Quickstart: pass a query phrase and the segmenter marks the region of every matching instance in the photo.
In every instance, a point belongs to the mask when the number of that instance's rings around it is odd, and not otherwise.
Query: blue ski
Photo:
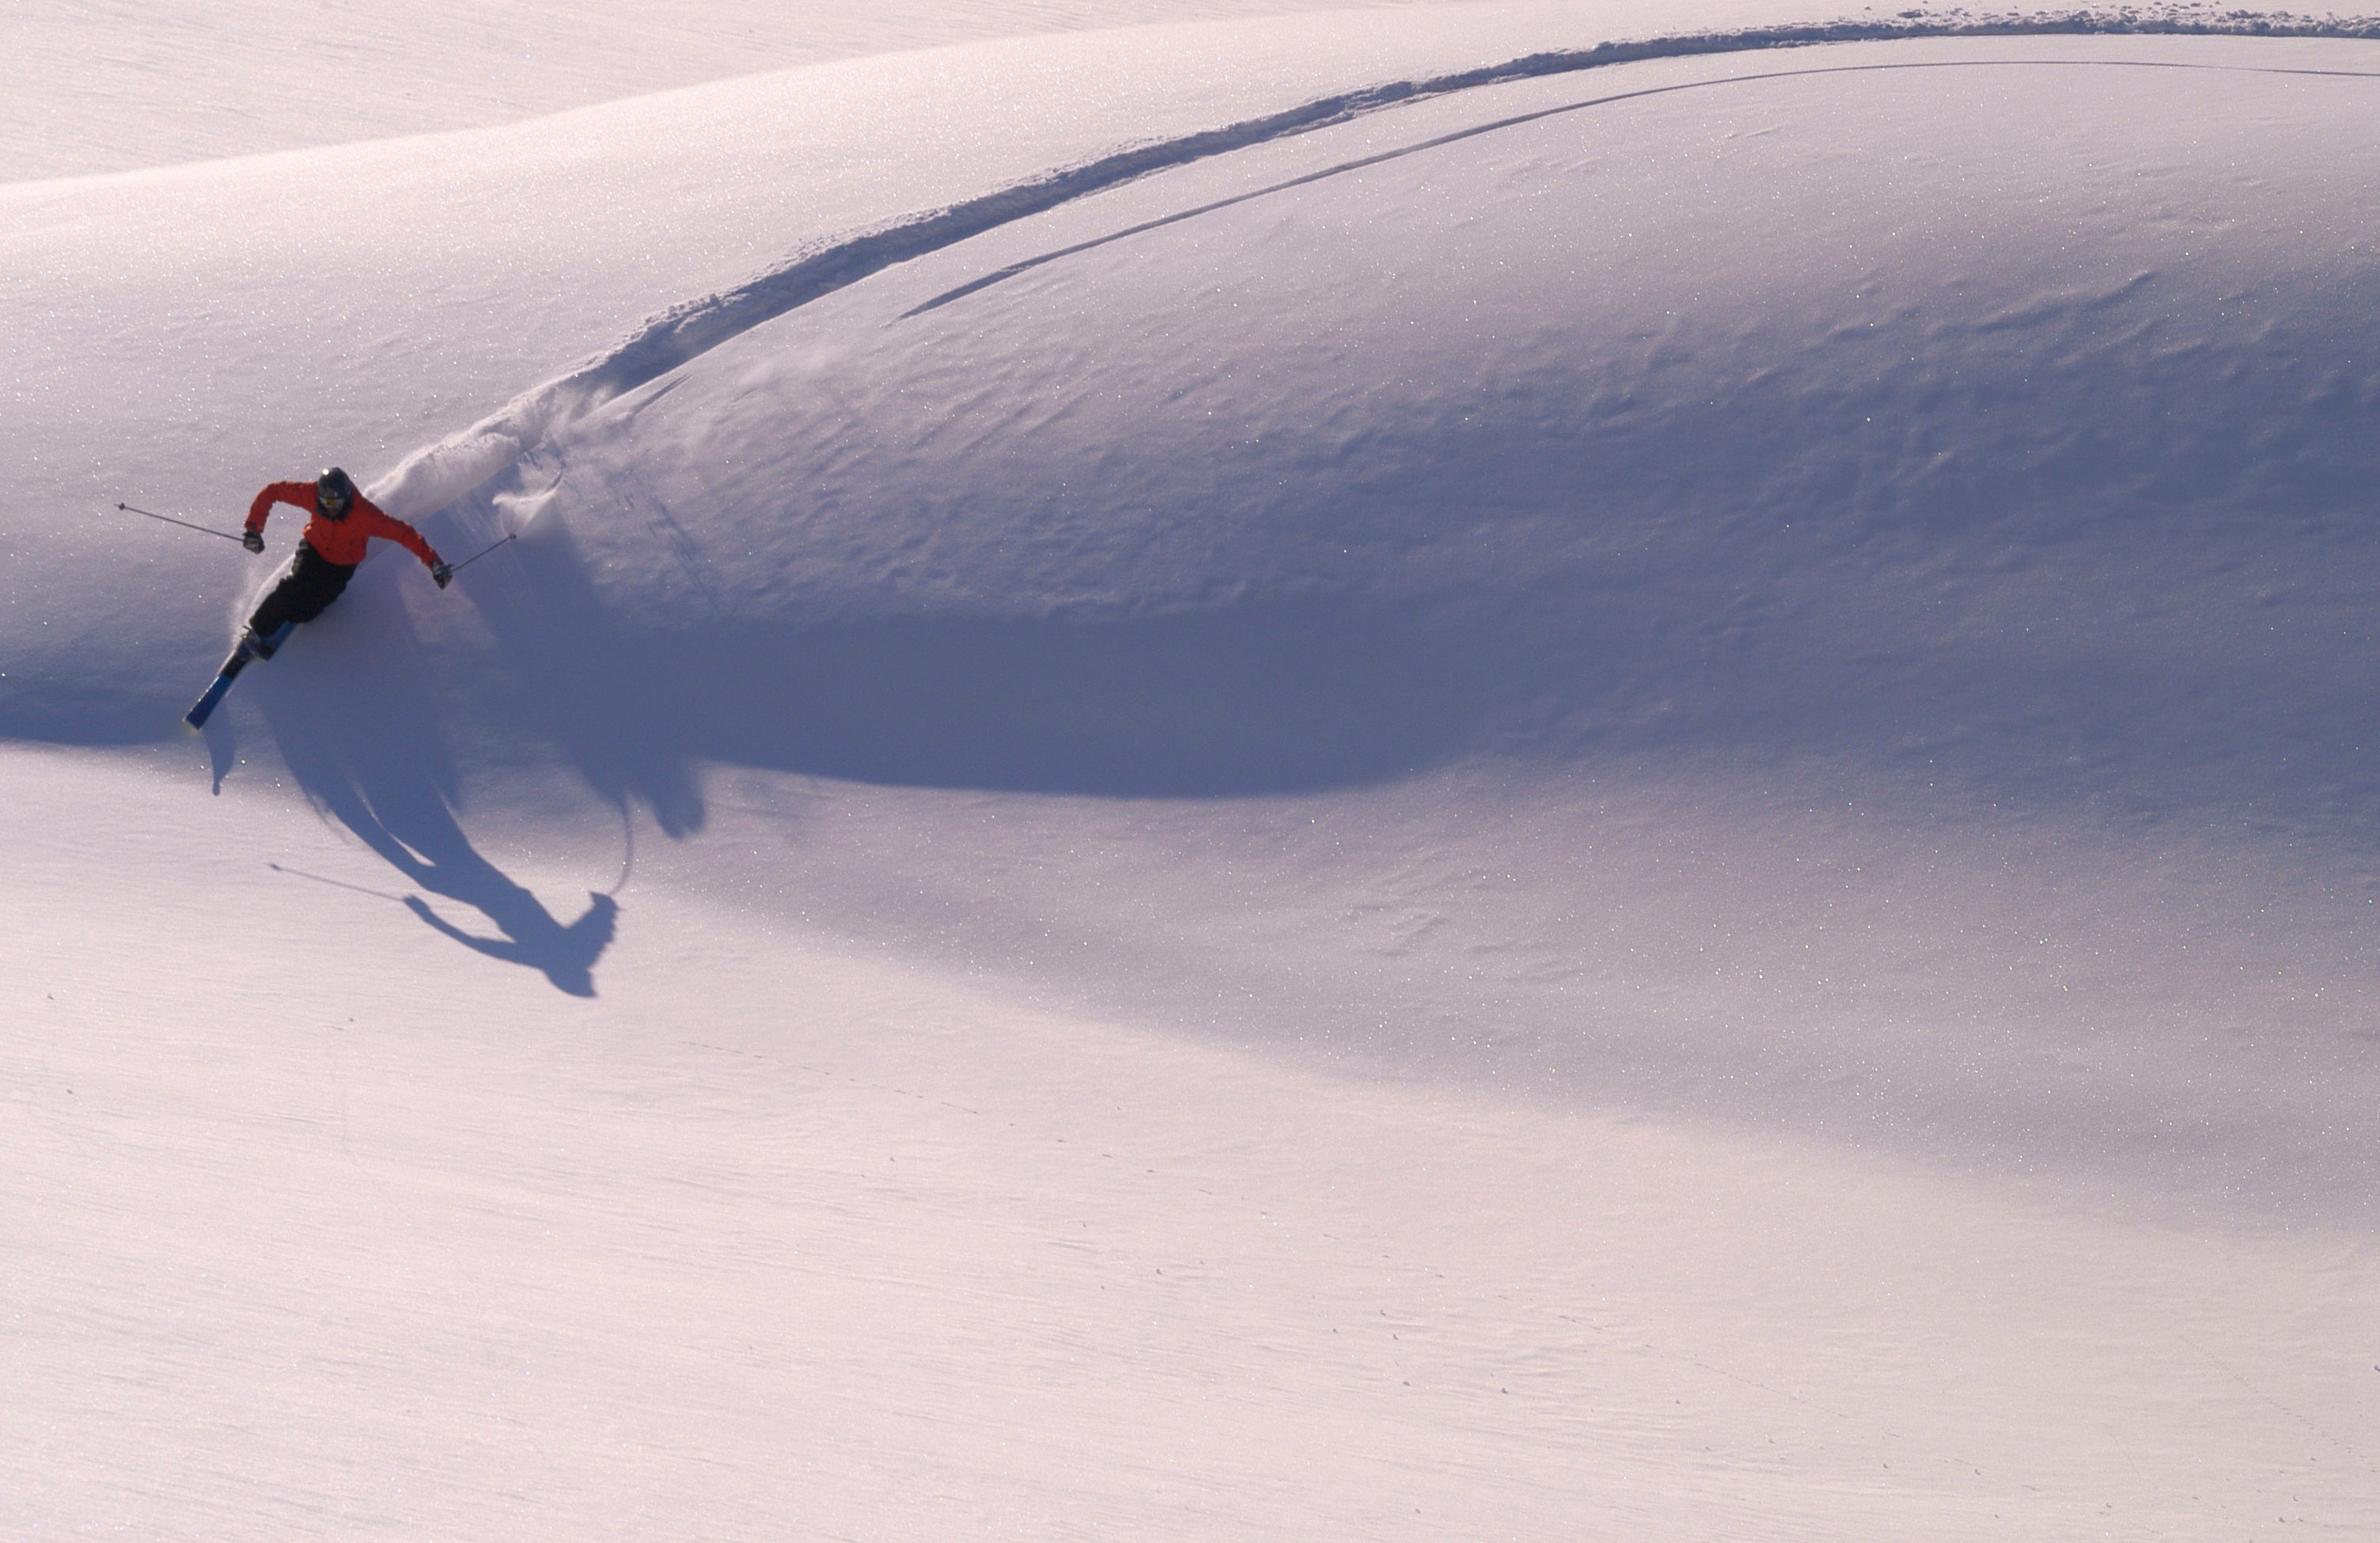
[[[201,728],[227,693],[236,678],[252,660],[270,659],[294,629],[295,623],[284,622],[274,632],[271,638],[260,640],[253,633],[245,634],[223,666],[217,677],[186,714],[185,721],[193,730]]]
[[[227,667],[211,685],[185,716],[185,722],[193,729],[201,728],[230,688],[237,673]]]

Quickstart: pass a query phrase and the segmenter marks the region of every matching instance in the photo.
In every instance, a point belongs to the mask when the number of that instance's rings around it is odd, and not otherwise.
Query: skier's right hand
[[[241,539],[241,543],[247,551],[252,553],[261,553],[264,549],[264,541],[261,532],[250,529],[245,531]]]

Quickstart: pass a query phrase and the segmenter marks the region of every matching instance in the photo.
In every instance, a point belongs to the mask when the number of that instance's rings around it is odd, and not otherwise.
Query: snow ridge
[[[1048,263],[1223,209],[1362,169],[1535,122],[1619,103],[1718,86],[1829,75],[1910,69],[1954,69],[2055,67],[2169,69],[2239,69],[2238,66],[2200,66],[2170,61],[1937,60],[1890,64],[1828,67],[1680,82],[1597,97],[1504,117],[1332,165],[1292,178],[1184,210],[1017,261],[938,294],[903,313],[904,320],[937,310]],[[2258,73],[2339,75],[2358,72],[2277,69]]]
[[[683,303],[653,318],[620,345],[525,393],[470,428],[416,453],[371,486],[370,496],[402,517],[420,519],[479,490],[533,454],[558,431],[741,334],[890,267],[1145,176],[1346,121],[1390,107],[1482,87],[1650,60],[1859,42],[2032,35],[2202,35],[2380,39],[2380,20],[2306,18],[2180,7],[2155,15],[2097,11],[1937,19],[1912,13],[1887,21],[1840,21],[1599,43],[1588,49],[1543,52],[1477,68],[1338,93],[1257,118],[1127,149],[810,249],[736,287]],[[1301,177],[1283,188],[1545,115],[1538,112]],[[1010,275],[1012,269],[937,298],[919,310],[932,309]],[[1548,110],[1564,112],[1684,87],[1671,86]]]

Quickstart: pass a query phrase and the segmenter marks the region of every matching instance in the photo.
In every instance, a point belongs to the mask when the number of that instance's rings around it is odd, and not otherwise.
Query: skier
[[[314,619],[343,592],[372,538],[395,541],[420,559],[440,589],[446,588],[454,572],[412,526],[390,516],[361,496],[346,472],[332,467],[310,483],[294,481],[271,483],[255,496],[246,522],[241,542],[252,554],[263,552],[262,530],[273,504],[282,502],[310,511],[311,517],[302,532],[289,570],[260,603],[216,679],[184,718],[192,728],[202,728],[240,672],[252,661],[271,658],[297,625]]]
[[[360,495],[346,473],[334,466],[310,483],[293,481],[271,483],[254,497],[241,542],[251,553],[264,551],[262,531],[273,504],[288,504],[312,514],[300,536],[290,569],[257,607],[235,654],[269,660],[295,626],[314,619],[344,591],[373,537],[396,541],[420,559],[440,589],[445,589],[453,574],[449,566],[411,525],[389,516]]]

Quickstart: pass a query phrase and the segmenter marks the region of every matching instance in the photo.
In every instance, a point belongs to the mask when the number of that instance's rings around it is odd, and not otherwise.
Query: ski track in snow
[[[891,267],[1150,175],[1342,123],[1382,110],[1472,90],[1633,63],[1852,43],[2022,36],[2226,36],[2380,40],[2380,23],[2236,13],[2208,21],[2182,12],[2153,17],[2078,14],[1947,21],[1839,22],[1603,43],[1583,50],[1545,52],[1479,68],[1337,93],[1262,117],[1125,150],[847,237],[799,256],[735,287],[684,303],[654,317],[620,345],[521,395],[488,419],[411,455],[372,486],[370,496],[403,518],[419,519],[461,500],[529,460],[559,431],[742,334]],[[1458,141],[1564,114],[1693,89],[1831,74],[2041,64],[2362,79],[2380,78],[2364,72],[2164,61],[1984,60],[1821,67],[1672,84],[1598,97],[1476,126],[1315,172],[1011,265],[928,300],[907,315],[935,309],[1049,261],[1214,211]]]
[[[2175,61],[2039,59],[1994,59],[1965,61],[1934,61],[1828,67],[1728,77],[1722,79],[1688,81],[1608,95],[1503,118],[1461,129],[1414,144],[1352,160],[1232,197],[1213,201],[1016,262],[938,295],[904,312],[903,320],[937,310],[1047,263],[1240,204],[1359,170],[1527,124],[1611,104],[1692,91],[1811,77],[1910,70],[2024,67],[2138,68],[2380,79],[2380,73],[2188,64]]]

